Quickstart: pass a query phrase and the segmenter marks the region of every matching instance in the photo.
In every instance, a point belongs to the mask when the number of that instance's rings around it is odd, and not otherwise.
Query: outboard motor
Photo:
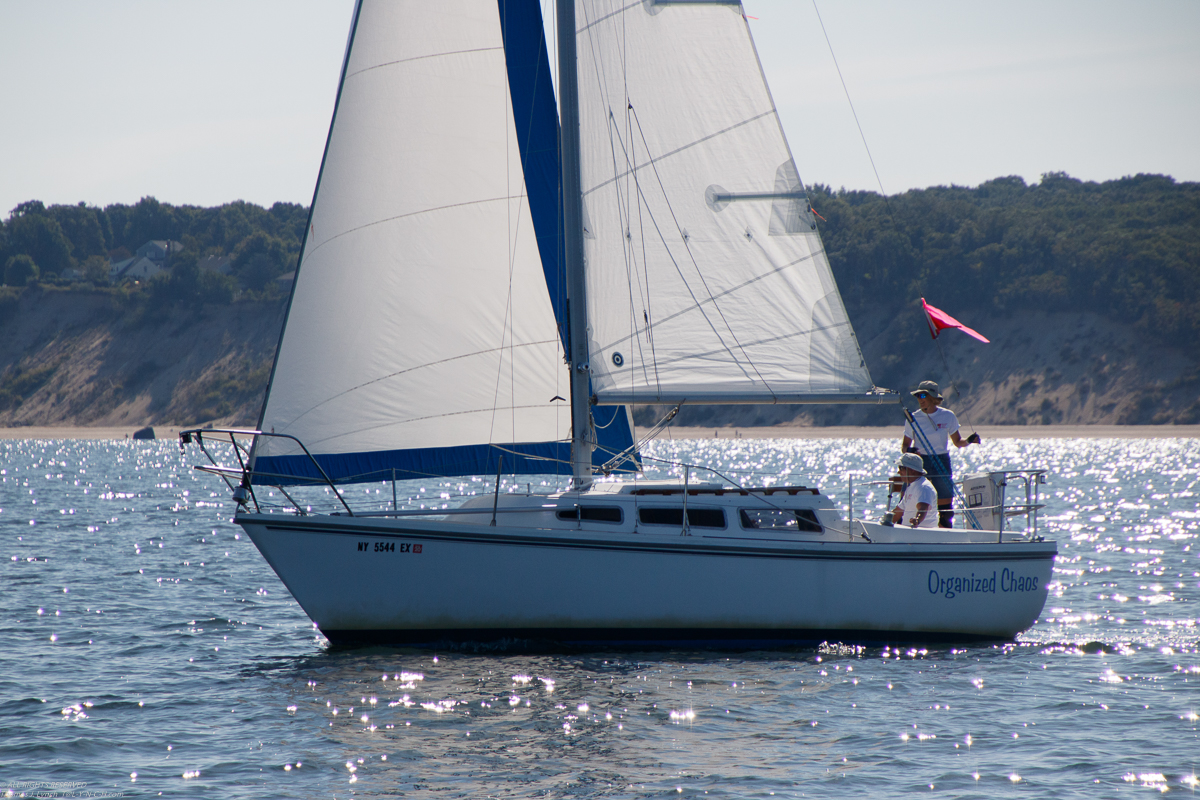
[[[993,472],[966,476],[962,483],[962,490],[967,509],[973,513],[981,529],[998,531],[1003,530],[1005,491],[1007,485],[1006,472]]]

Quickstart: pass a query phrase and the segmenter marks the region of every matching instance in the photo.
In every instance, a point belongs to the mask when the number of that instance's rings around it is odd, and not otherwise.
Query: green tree
[[[9,258],[6,263],[4,273],[4,283],[11,286],[25,286],[39,278],[40,271],[37,265],[30,256],[22,253]]]
[[[193,305],[205,303],[226,304],[232,301],[234,286],[232,279],[215,272],[199,269],[197,263],[198,259],[194,252],[185,251],[174,259],[171,269],[153,277],[149,283],[149,289],[153,302],[160,307],[179,305]]]
[[[124,246],[132,252],[149,240],[177,240],[185,232],[176,208],[168,204],[163,204],[153,197],[146,196],[133,206],[111,206],[106,209],[113,226],[113,247]]]
[[[238,245],[233,262],[234,273],[245,288],[256,291],[261,291],[267,287],[273,279],[285,271],[284,266],[289,260],[287,249],[282,240],[257,230]]]
[[[40,201],[30,201],[19,205],[14,209],[7,226],[8,252],[13,255],[23,253],[29,256],[42,271],[59,274],[74,265],[70,244],[58,223]]]
[[[52,205],[46,212],[55,219],[71,246],[72,256],[78,261],[82,261],[91,255],[104,255],[107,251],[106,240],[101,219],[103,212],[80,201],[79,205]]]
[[[89,281],[94,284],[101,284],[107,282],[110,265],[108,258],[101,255],[91,255],[81,263],[79,268],[84,273],[84,280]]]

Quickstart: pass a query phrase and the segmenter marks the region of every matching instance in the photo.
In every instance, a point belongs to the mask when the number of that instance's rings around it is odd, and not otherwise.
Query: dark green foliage
[[[6,264],[11,257],[24,254],[28,256],[42,273],[52,272],[57,274],[74,265],[71,254],[72,247],[55,217],[40,202],[32,201],[19,205],[13,212],[6,226],[7,251],[4,255]]]
[[[79,263],[79,268],[83,275],[85,280],[90,282],[95,285],[100,284],[107,280],[109,269],[109,258],[99,255],[91,255]]]
[[[871,192],[836,192],[817,184],[810,193],[813,205],[828,221],[820,227],[831,264],[851,316],[867,309],[913,307],[921,296],[949,311],[975,309],[997,312],[1019,309],[1085,310],[1111,314],[1156,336],[1175,341],[1200,341],[1200,183],[1177,183],[1167,176],[1141,175],[1100,183],[1080,181],[1061,173],[1048,173],[1038,184],[1028,185],[1019,177],[999,178],[976,187],[933,187],[886,198]]]
[[[147,286],[153,306],[163,308],[179,304],[191,306],[204,303],[227,304],[232,300],[235,288],[234,279],[211,271],[198,270],[196,253],[186,250],[173,259],[171,269],[150,279]]]
[[[3,273],[3,280],[6,285],[15,287],[24,286],[30,282],[36,280],[40,273],[38,266],[28,255],[18,254],[7,259]]]
[[[240,200],[213,208],[173,206],[147,196],[134,205],[113,204],[102,209],[84,204],[47,206],[36,200],[15,207],[7,222],[0,223],[0,267],[16,256],[28,256],[36,266],[39,276],[60,275],[70,267],[84,271],[84,279],[94,284],[106,281],[108,260],[125,260],[149,240],[174,240],[184,243],[183,253],[171,256],[170,271],[186,266],[187,256],[193,268],[197,258],[210,255],[235,257],[235,279],[209,273],[180,275],[153,288],[156,301],[228,303],[239,286],[261,296],[276,296],[275,277],[294,269],[309,212],[304,205],[277,202],[268,209]]]
[[[973,308],[1001,312],[1020,308],[1091,310],[1136,323],[1150,334],[1178,341],[1200,341],[1200,183],[1177,183],[1167,176],[1141,175],[1103,183],[1083,182],[1061,173],[1048,173],[1034,186],[1017,177],[998,178],[975,187],[934,187],[885,198],[872,192],[833,191],[818,184],[810,189],[813,205],[827,220],[820,228],[832,266],[851,316],[868,309],[914,307],[921,296],[951,312]],[[183,241],[185,251],[172,257],[172,276],[151,281],[155,300],[168,303],[227,302],[238,286],[259,297],[277,292],[275,277],[295,268],[308,210],[299,204],[277,203],[267,209],[240,200],[213,208],[168,205],[148,197],[131,206],[115,204],[102,209],[83,204],[46,207],[36,200],[19,205],[0,229],[0,265],[19,255],[28,256],[43,276],[81,267],[93,283],[104,278],[100,257],[125,258],[151,238]],[[189,269],[195,259],[208,255],[232,255],[236,281]]]
[[[286,245],[282,239],[257,230],[241,242],[237,249],[233,263],[234,271],[243,287],[260,292],[274,279],[285,271],[285,266],[289,261]]]
[[[54,218],[71,247],[71,254],[74,261],[81,263],[90,256],[105,256],[108,250],[104,227],[107,217],[100,209],[88,206],[82,202],[74,206],[63,205],[51,206],[47,211],[50,216]]]

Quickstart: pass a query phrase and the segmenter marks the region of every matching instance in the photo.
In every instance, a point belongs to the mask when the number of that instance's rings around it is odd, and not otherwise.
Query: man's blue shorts
[[[954,494],[952,469],[949,454],[921,454],[927,478],[936,490],[939,502],[952,500]]]

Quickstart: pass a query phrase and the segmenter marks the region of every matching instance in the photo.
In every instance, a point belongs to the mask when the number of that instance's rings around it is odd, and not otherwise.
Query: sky
[[[1032,184],[1048,171],[1099,182],[1139,173],[1169,174],[1179,181],[1200,181],[1200,0],[1010,0],[1004,3],[953,0],[743,0],[753,35],[803,181],[890,194],[936,185],[974,186],[998,176],[1019,175]],[[211,206],[239,199],[264,205],[279,201],[310,203],[332,110],[353,3],[345,0],[0,0],[0,217],[24,200],[102,205],[153,196],[166,203]]]

